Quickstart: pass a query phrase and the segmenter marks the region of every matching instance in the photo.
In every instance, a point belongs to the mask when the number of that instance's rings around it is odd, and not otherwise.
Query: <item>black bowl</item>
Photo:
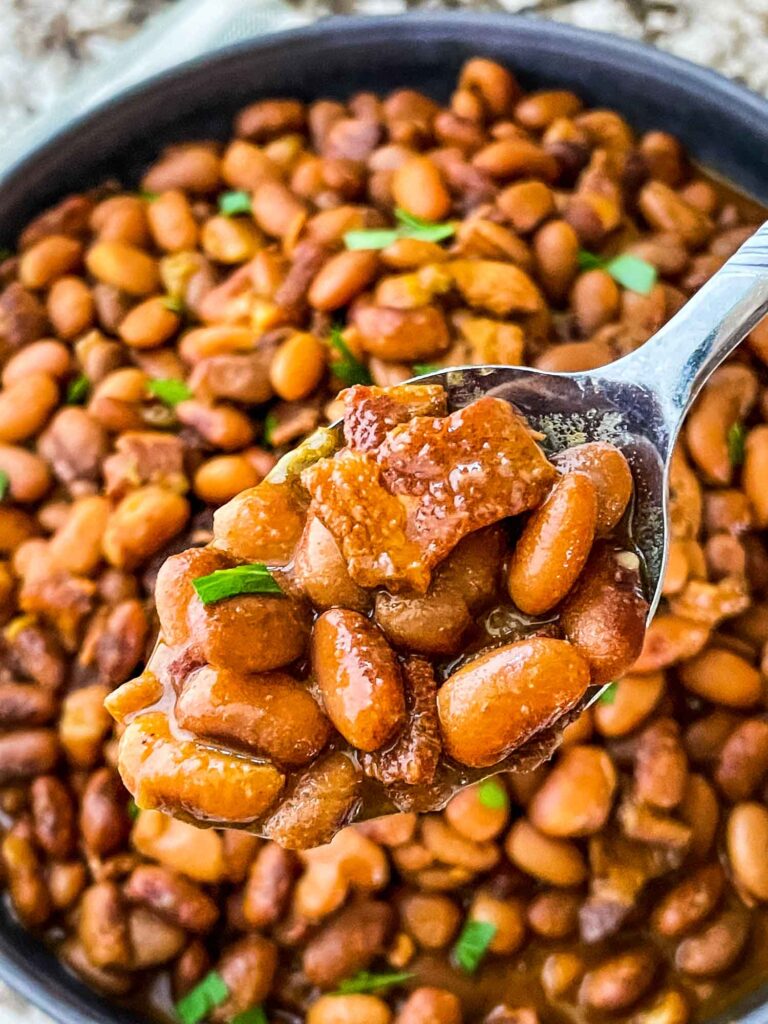
[[[658,128],[675,133],[699,162],[768,204],[768,102],[710,71],[634,43],[549,22],[503,15],[442,13],[376,19],[330,19],[316,25],[235,46],[152,79],[76,122],[12,169],[0,185],[0,243],[12,244],[16,234],[33,215],[67,192],[89,187],[110,176],[135,183],[141,170],[167,141],[228,135],[234,111],[255,98],[272,95],[343,98],[358,90],[384,91],[400,86],[414,86],[445,102],[460,65],[469,55],[482,54],[508,64],[529,88],[560,86],[574,89],[591,104],[619,109],[637,129]],[[0,977],[63,1024],[140,1024],[135,1012],[122,1010],[99,998],[68,973],[40,943],[0,909]],[[744,1024],[768,1024],[768,984],[741,999],[713,1024],[737,1020]]]

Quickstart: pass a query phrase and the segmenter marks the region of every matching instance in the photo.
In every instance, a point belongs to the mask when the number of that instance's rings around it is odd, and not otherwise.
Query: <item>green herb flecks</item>
[[[211,604],[230,597],[242,594],[262,594],[283,595],[283,592],[265,565],[261,563],[253,563],[222,570],[217,570],[210,574],[193,580],[193,587],[204,604]]]
[[[79,405],[84,404],[88,397],[90,389],[90,383],[87,377],[81,374],[68,383],[66,394],[66,403],[72,405]]]
[[[344,236],[344,242],[347,250],[361,250],[384,249],[401,238],[406,238],[435,243],[448,239],[456,233],[456,226],[451,223],[433,223],[414,216],[398,207],[395,211],[397,226],[392,229],[362,229],[349,231]]]
[[[4,501],[9,494],[10,488],[10,478],[7,471],[0,469],[0,502]]]
[[[225,1002],[229,995],[229,989],[221,975],[212,970],[204,979],[176,1004],[176,1012],[183,1024],[198,1024],[206,1018],[213,1009]]]
[[[279,425],[279,421],[277,415],[273,412],[269,412],[265,417],[263,425],[263,439],[265,443],[271,446],[274,446],[274,440],[273,440],[275,431]]]
[[[143,199],[148,202],[155,202],[159,197],[160,193],[150,190],[143,189],[139,190],[139,197]]]
[[[130,819],[135,821],[138,817],[140,813],[140,810],[134,799],[129,799],[127,806],[127,812]]]
[[[615,702],[618,692],[618,682],[614,681],[608,684],[598,697],[599,702],[605,704],[609,705]]]
[[[232,1019],[231,1024],[268,1024],[268,1019],[262,1006],[256,1006],[239,1014]]]
[[[219,196],[218,203],[220,213],[225,216],[229,217],[252,212],[252,204],[250,195],[247,191],[238,190],[223,193]]]
[[[481,805],[492,810],[504,810],[508,805],[508,795],[504,786],[501,781],[495,778],[489,778],[480,783],[478,787],[478,799]]]
[[[497,931],[497,926],[489,922],[470,920],[465,924],[453,949],[453,957],[457,965],[467,973],[472,974],[476,971],[487,951]]]
[[[729,461],[733,467],[738,467],[743,464],[745,455],[745,448],[746,430],[742,422],[738,421],[731,425],[727,434],[727,442]]]
[[[412,972],[401,972],[375,973],[362,970],[351,978],[340,981],[338,993],[343,994],[366,993],[382,993],[413,978]]]
[[[437,372],[444,368],[435,364],[427,363],[414,363],[411,368],[412,376],[415,377],[427,376]]]
[[[580,250],[578,256],[579,266],[583,269],[603,269],[620,284],[627,289],[643,295],[649,294],[658,279],[658,272],[653,265],[637,256],[627,253],[610,258],[605,258],[585,250]]]
[[[162,304],[164,308],[172,312],[181,315],[184,311],[184,304],[181,298],[171,295],[165,295],[162,300]]]
[[[155,378],[148,381],[146,387],[147,391],[166,405],[171,408],[182,402],[192,398],[194,394],[184,381],[173,378]]]
[[[368,385],[372,382],[371,377],[366,367],[358,360],[354,356],[344,340],[341,326],[334,324],[331,329],[329,344],[342,357],[331,364],[332,373],[347,387],[355,385]]]

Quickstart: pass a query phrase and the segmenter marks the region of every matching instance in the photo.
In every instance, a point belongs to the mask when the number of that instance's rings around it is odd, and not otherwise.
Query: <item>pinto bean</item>
[[[724,910],[714,921],[698,932],[682,940],[675,953],[675,965],[681,971],[694,977],[719,975],[729,969],[740,955],[749,937],[750,925],[749,917],[742,909]]]
[[[596,491],[597,505],[596,533],[600,536],[605,536],[616,526],[626,509],[633,491],[633,480],[631,471],[625,457],[618,448],[607,442],[590,442],[563,450],[553,459],[554,463],[564,471],[571,473],[583,473],[591,479]]]
[[[56,700],[54,694],[48,689],[27,683],[6,682],[0,684],[0,724],[4,728],[22,726],[31,726],[46,725],[56,714]]]
[[[613,797],[616,787],[616,773],[610,757],[606,752],[596,747],[581,745],[567,748],[526,809],[532,824],[547,835],[562,837],[583,836],[599,831],[604,825],[610,812]]]
[[[379,630],[359,613],[344,609],[333,609],[322,614],[315,624],[312,636],[312,659],[314,672],[329,716],[336,727],[353,746],[366,751],[375,751],[391,737],[406,718],[402,679],[394,654]]]
[[[108,692],[107,687],[101,684],[94,684],[71,692],[64,699],[59,725],[59,733],[61,744],[69,761],[79,768],[89,768],[95,765],[99,758],[103,743],[110,726],[110,718],[103,705]]]
[[[219,182],[219,161],[215,148],[205,143],[183,143],[167,147],[159,159],[151,166],[142,179],[142,188],[151,192],[162,192],[168,189],[177,189],[202,194],[215,190]]]
[[[381,998],[372,995],[358,993],[343,995],[323,995],[310,1006],[307,1015],[307,1024],[390,1024],[393,1017],[388,1006]]]
[[[42,429],[58,401],[58,387],[49,374],[36,372],[24,376],[0,391],[0,442],[13,444],[28,439]]]
[[[450,943],[458,931],[461,919],[461,913],[455,901],[450,897],[443,894],[414,891],[405,893],[397,907],[405,929],[423,949],[442,949]]]
[[[738,885],[751,896],[762,901],[768,901],[768,812],[764,806],[755,802],[745,802],[735,805],[729,816],[727,826],[727,849],[730,865]]]
[[[375,957],[383,951],[393,926],[393,911],[386,903],[368,900],[347,907],[332,921],[323,927],[304,949],[302,960],[304,972],[310,981],[324,989],[333,987],[344,978],[353,976],[356,972],[369,966]]]
[[[56,733],[47,728],[17,730],[0,736],[0,783],[6,783],[47,773],[55,767],[59,757],[59,746]]]
[[[57,859],[64,859],[71,853],[75,842],[75,817],[71,798],[64,784],[53,776],[40,775],[33,781],[30,791],[35,838],[41,848],[51,857]]]
[[[739,723],[728,737],[719,752],[715,772],[715,782],[729,800],[736,801],[749,799],[758,787],[768,771],[768,722],[757,718],[752,718]]]
[[[676,937],[693,929],[707,917],[717,905],[721,897],[725,883],[725,877],[719,864],[710,864],[701,867],[664,896],[654,913],[654,927],[664,937]]]
[[[685,662],[680,669],[680,677],[685,687],[698,696],[717,704],[735,708],[748,708],[753,706],[761,699],[762,685],[759,672],[743,658],[727,650],[712,647]]]
[[[160,865],[144,864],[134,869],[123,887],[123,895],[129,902],[143,904],[160,917],[185,930],[197,933],[206,933],[212,928],[218,916],[218,909],[212,898],[203,892],[200,887],[183,876]]]
[[[26,346],[10,358],[3,369],[2,382],[4,387],[9,387],[29,374],[40,373],[47,374],[55,380],[59,380],[69,372],[71,365],[71,353],[68,347],[60,342],[52,339],[42,339]]]
[[[590,971],[584,976],[579,991],[579,1002],[591,1009],[605,1011],[616,1011],[625,1009],[637,1001],[648,989],[652,983],[656,968],[655,958],[649,949],[638,949],[612,957]]]
[[[44,924],[51,912],[50,896],[46,887],[42,870],[31,842],[24,836],[8,832],[0,844],[0,855],[7,879],[8,888],[13,908],[27,927],[33,928]]]
[[[107,767],[97,770],[90,778],[82,795],[79,824],[87,850],[97,856],[102,856],[115,852],[124,841],[129,831],[130,823],[126,811],[126,795],[116,775]]]
[[[561,641],[544,638],[530,638],[487,652],[453,673],[438,692],[438,709],[443,740],[450,755],[465,764],[482,767],[496,763],[546,723],[576,704],[588,684],[587,664],[573,648]]]
[[[90,273],[100,281],[133,296],[144,296],[158,289],[159,283],[157,263],[152,257],[134,246],[120,241],[101,241],[95,243],[86,254],[86,265]]]
[[[580,899],[575,893],[554,889],[543,891],[532,900],[527,909],[527,922],[536,934],[548,939],[558,939],[565,938],[574,933],[578,926],[578,914]]]
[[[722,367],[713,374],[688,418],[686,428],[686,440],[691,457],[708,479],[723,485],[730,484],[733,473],[728,444],[728,434],[735,424],[743,419],[756,400],[757,384],[754,372],[745,366],[735,364]]]
[[[462,1009],[459,999],[455,994],[445,989],[430,987],[420,987],[411,992],[399,1011],[396,1020],[396,1024],[462,1024],[463,1020]]]
[[[595,532],[597,509],[596,490],[590,478],[582,473],[568,473],[559,480],[543,504],[531,514],[514,549],[508,566],[507,583],[510,595],[517,606],[528,614],[539,615],[551,609],[563,599],[578,578],[588,558]]]
[[[336,606],[364,612],[369,606],[370,598],[367,592],[353,581],[349,574],[345,561],[333,536],[318,517],[310,514],[294,554],[294,577],[298,585],[315,606],[323,610]]]
[[[270,991],[277,966],[277,947],[271,940],[257,934],[251,934],[228,946],[223,953],[216,968],[229,991],[228,999],[211,1012],[211,1021],[225,1022],[262,1002]]]
[[[484,842],[494,838],[504,829],[509,816],[509,804],[506,791],[498,778],[491,783],[494,788],[494,797],[493,806],[488,806],[487,791],[482,785],[467,786],[452,797],[445,810],[445,817],[454,829],[462,835],[476,842]]]
[[[127,916],[121,900],[120,891],[116,883],[109,881],[102,881],[88,888],[81,899],[78,926],[78,936],[90,961],[97,967],[118,967],[127,968],[131,965],[132,953],[129,937]]]
[[[683,798],[687,777],[687,758],[680,740],[679,726],[671,719],[658,719],[646,728],[639,736],[635,757],[634,785],[637,799],[656,807],[669,810],[677,806]]]
[[[586,876],[587,870],[581,853],[576,845],[568,840],[552,838],[538,831],[526,819],[520,818],[513,826],[507,838],[505,846],[508,855],[514,864],[526,873],[551,885],[562,887],[568,887],[580,884]]]
[[[296,855],[271,842],[260,849],[250,868],[243,896],[243,913],[246,920],[252,927],[262,929],[275,923],[284,913],[298,866]]]
[[[176,703],[176,716],[180,725],[199,736],[246,748],[259,756],[268,758],[286,766],[299,767],[316,757],[329,740],[331,730],[329,723],[308,691],[287,674],[274,672],[247,676],[225,669],[206,666],[188,674]]]
[[[634,554],[612,550],[608,545],[596,545],[578,582],[563,603],[560,622],[567,638],[589,663],[593,682],[606,682],[622,674],[635,661],[642,647],[648,606],[641,594],[638,562]]]

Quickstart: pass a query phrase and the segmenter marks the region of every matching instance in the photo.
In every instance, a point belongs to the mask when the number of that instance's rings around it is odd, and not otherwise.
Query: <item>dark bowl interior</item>
[[[699,162],[768,204],[768,102],[719,76],[641,45],[544,21],[501,15],[443,13],[376,19],[330,19],[315,26],[245,43],[165,74],[113,101],[71,126],[10,171],[0,186],[0,244],[12,244],[19,229],[46,205],[70,191],[83,189],[111,176],[132,184],[160,147],[173,140],[227,136],[234,111],[250,100],[267,95],[344,98],[358,90],[386,91],[399,86],[414,86],[441,100],[447,100],[459,66],[469,55],[482,54],[509,64],[527,87],[561,86],[574,89],[591,104],[619,109],[637,129],[658,128],[674,132]],[[0,976],[63,1024],[141,1024],[135,1012],[120,1010],[93,994],[61,967],[56,959],[0,906]],[[740,1019],[743,1024],[768,1024],[768,984],[735,1004],[716,1024]]]

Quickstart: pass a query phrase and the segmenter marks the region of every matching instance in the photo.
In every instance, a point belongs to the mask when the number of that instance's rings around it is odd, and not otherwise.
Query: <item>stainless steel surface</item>
[[[490,366],[449,369],[418,378],[419,383],[442,383],[448,391],[450,408],[457,409],[485,394],[494,394],[515,404],[534,427],[546,436],[543,444],[549,455],[584,441],[608,441],[618,446],[629,460],[636,483],[631,530],[645,567],[651,617],[659,600],[668,543],[667,501],[669,464],[674,442],[687,410],[710,375],[768,311],[768,225],[767,221],[660,331],[636,351],[607,366],[593,371],[565,374],[545,372],[523,367]]]

